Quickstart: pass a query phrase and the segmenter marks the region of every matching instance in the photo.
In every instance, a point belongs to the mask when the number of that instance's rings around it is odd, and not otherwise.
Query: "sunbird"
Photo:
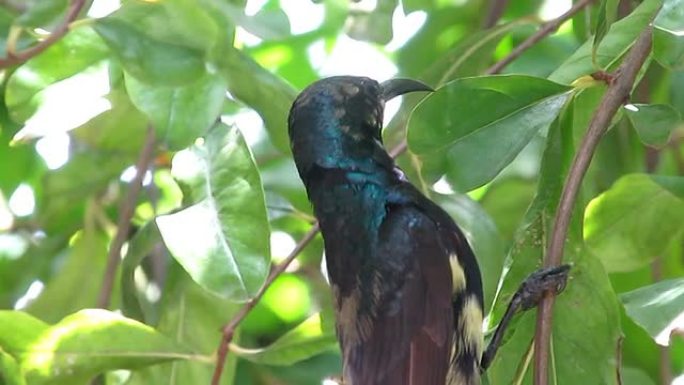
[[[541,270],[531,275],[519,289],[485,351],[482,327],[484,310],[482,281],[477,261],[465,235],[447,213],[413,186],[385,149],[381,135],[385,102],[402,94],[419,91],[433,92],[429,86],[412,79],[392,79],[381,84],[367,77],[339,76],[319,80],[300,93],[291,107],[288,124],[291,149],[299,175],[305,186],[323,237],[328,275],[332,290],[336,321],[336,331],[342,355],[343,385],[479,385],[481,373],[490,363],[500,342],[505,325],[516,311],[534,307],[546,290],[560,292],[565,286],[569,266]]]

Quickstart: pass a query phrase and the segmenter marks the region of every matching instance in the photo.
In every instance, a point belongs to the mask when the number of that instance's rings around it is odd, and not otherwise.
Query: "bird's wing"
[[[363,295],[365,299],[344,298],[338,314],[338,332],[341,339],[344,358],[345,385],[444,385],[449,370],[454,326],[451,298],[453,284],[449,261],[449,239],[444,240],[436,223],[422,211],[410,205],[387,206],[387,214],[380,228],[377,241],[378,247],[369,269],[371,276],[361,280],[364,284],[356,295]],[[369,306],[360,305],[370,298],[372,302]],[[367,308],[375,309],[369,316]],[[345,306],[344,301],[349,301],[350,306]]]

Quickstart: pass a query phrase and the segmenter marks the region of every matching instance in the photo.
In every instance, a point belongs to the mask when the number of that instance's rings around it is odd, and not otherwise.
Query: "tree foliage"
[[[410,95],[388,106],[384,141],[410,179],[451,214],[467,234],[480,263],[485,287],[488,331],[495,326],[520,282],[543,263],[557,215],[572,215],[562,260],[573,265],[566,291],[556,299],[552,320],[550,377],[553,384],[665,384],[684,373],[684,29],[684,0],[575,1],[571,19],[546,14],[560,6],[558,1],[350,1],[127,0],[7,0],[0,7],[0,310],[0,384],[90,384],[94,377],[106,384],[211,384],[224,326],[231,343],[220,384],[318,384],[341,373],[329,292],[321,267],[322,240],[311,227],[316,223],[288,149],[287,114],[297,92],[321,77],[336,74],[368,75],[383,80],[395,76],[419,78],[437,88],[429,97]],[[594,155],[572,212],[558,212],[559,201],[588,127],[639,36],[652,28],[652,47],[627,100],[614,116]],[[491,384],[532,384],[535,310],[517,318],[486,377]],[[499,21],[491,28],[482,27],[491,16]]]

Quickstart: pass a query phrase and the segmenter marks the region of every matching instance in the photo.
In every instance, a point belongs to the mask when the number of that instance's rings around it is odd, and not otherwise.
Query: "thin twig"
[[[283,273],[290,264],[315,237],[320,230],[317,222],[312,227],[297,244],[287,258],[273,268],[264,283],[255,295],[249,300],[244,305],[222,329],[222,339],[218,349],[216,365],[211,384],[218,385],[221,377],[229,349],[229,345],[233,338],[236,329],[242,321],[258,303],[267,290],[279,275]]]
[[[117,268],[120,262],[121,249],[127,238],[130,228],[131,221],[139,194],[142,188],[143,179],[154,156],[155,138],[155,133],[152,126],[148,126],[145,142],[135,166],[136,168],[136,174],[129,184],[128,192],[125,198],[121,203],[119,210],[119,215],[116,233],[109,250],[107,264],[101,288],[98,299],[97,306],[101,308],[107,308],[110,302],[112,290]]]
[[[68,33],[70,23],[75,21],[85,4],[86,0],[73,0],[70,5],[65,19],[51,34],[39,43],[20,52],[12,52],[8,49],[6,58],[0,58],[0,69],[14,66],[23,63],[42,52],[61,38]]]
[[[624,337],[621,334],[618,339],[616,346],[616,379],[617,385],[623,385],[621,366],[622,367],[623,344]]]
[[[496,25],[503,14],[508,4],[509,0],[491,0],[490,7],[489,11],[483,25],[484,29],[488,29]]]
[[[544,38],[554,32],[565,22],[594,1],[595,0],[581,0],[573,5],[571,9],[557,18],[544,23],[540,29],[519,45],[504,58],[488,69],[485,73],[488,74],[495,74],[499,72],[523,53]]]
[[[621,66],[617,69],[615,79],[610,85],[590,123],[589,127],[575,156],[566,179],[559,203],[544,265],[546,267],[558,266],[561,262],[573,207],[583,178],[598,144],[601,138],[610,124],[611,120],[621,106],[629,97],[639,71],[648,56],[652,43],[651,36],[652,28],[647,27],[642,33]],[[555,297],[552,293],[547,293],[542,300],[539,307],[535,340],[535,362],[534,385],[546,385],[548,380],[548,362],[552,309]]]

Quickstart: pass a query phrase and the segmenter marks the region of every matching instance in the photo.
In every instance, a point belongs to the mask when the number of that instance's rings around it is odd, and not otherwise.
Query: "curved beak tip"
[[[426,84],[416,80],[405,78],[397,78],[388,80],[380,84],[381,96],[384,101],[388,101],[395,97],[408,93],[421,91],[426,92],[434,92],[434,89]]]

